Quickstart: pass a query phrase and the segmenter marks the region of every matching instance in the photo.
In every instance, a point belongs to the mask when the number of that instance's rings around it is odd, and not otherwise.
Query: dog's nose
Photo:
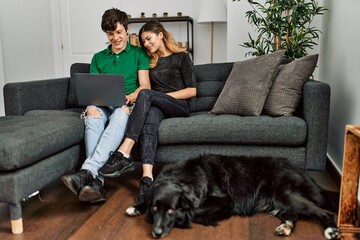
[[[157,238],[161,237],[163,233],[163,229],[159,227],[156,227],[153,229],[153,233],[154,237],[158,237]]]

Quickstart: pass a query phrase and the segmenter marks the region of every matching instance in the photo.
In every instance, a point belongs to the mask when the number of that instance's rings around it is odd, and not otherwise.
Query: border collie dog
[[[152,237],[159,238],[167,236],[173,227],[188,228],[194,223],[216,226],[218,221],[226,219],[234,215],[243,216],[251,216],[258,213],[268,213],[281,219],[281,223],[275,230],[275,235],[282,236],[289,236],[300,216],[306,216],[319,222],[324,228],[324,235],[326,239],[338,239],[340,235],[335,220],[338,211],[339,193],[328,191],[323,189],[301,170],[293,166],[285,158],[256,157],[209,155],[204,155],[199,157],[173,164],[168,164],[163,167],[154,181],[152,190],[145,197],[145,201],[126,210],[127,215],[136,216],[145,213],[146,220],[153,224],[152,229]]]

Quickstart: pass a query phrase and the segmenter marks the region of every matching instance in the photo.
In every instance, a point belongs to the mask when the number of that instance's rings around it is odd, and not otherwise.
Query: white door
[[[101,29],[101,19],[105,10],[113,7],[121,9],[119,1],[111,0],[60,0],[61,35],[62,41],[63,74],[68,76],[70,71],[70,66],[74,63],[78,62],[85,63],[90,63],[93,54],[106,48],[107,46],[107,38],[105,34]]]

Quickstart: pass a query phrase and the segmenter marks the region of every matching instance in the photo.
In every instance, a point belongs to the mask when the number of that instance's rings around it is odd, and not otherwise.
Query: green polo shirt
[[[139,87],[138,74],[139,70],[150,70],[150,60],[148,55],[140,47],[132,45],[128,42],[126,47],[123,51],[118,54],[112,53],[110,44],[107,48],[95,54],[91,60],[90,73],[97,74],[97,73],[106,74],[120,74],[124,75],[125,83],[125,92],[127,95],[132,93]]]

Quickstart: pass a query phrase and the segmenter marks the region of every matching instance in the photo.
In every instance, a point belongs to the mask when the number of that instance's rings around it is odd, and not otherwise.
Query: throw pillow
[[[264,107],[264,113],[273,116],[292,115],[298,107],[302,94],[303,85],[306,80],[308,80],[314,71],[317,64],[318,58],[318,54],[310,55],[295,60],[287,64],[279,66],[279,71],[274,81],[267,98]]]
[[[246,116],[258,116],[261,114],[265,101],[273,80],[277,72],[285,51],[281,50],[266,55],[234,63],[233,67],[225,84],[218,98],[213,107],[211,113],[218,114],[236,114]]]
[[[90,64],[86,63],[75,63],[71,65],[70,70],[70,78],[68,91],[67,102],[67,108],[83,108],[83,106],[80,106],[78,103],[76,92],[76,81],[74,77],[74,74],[77,73],[89,73],[90,71]]]

